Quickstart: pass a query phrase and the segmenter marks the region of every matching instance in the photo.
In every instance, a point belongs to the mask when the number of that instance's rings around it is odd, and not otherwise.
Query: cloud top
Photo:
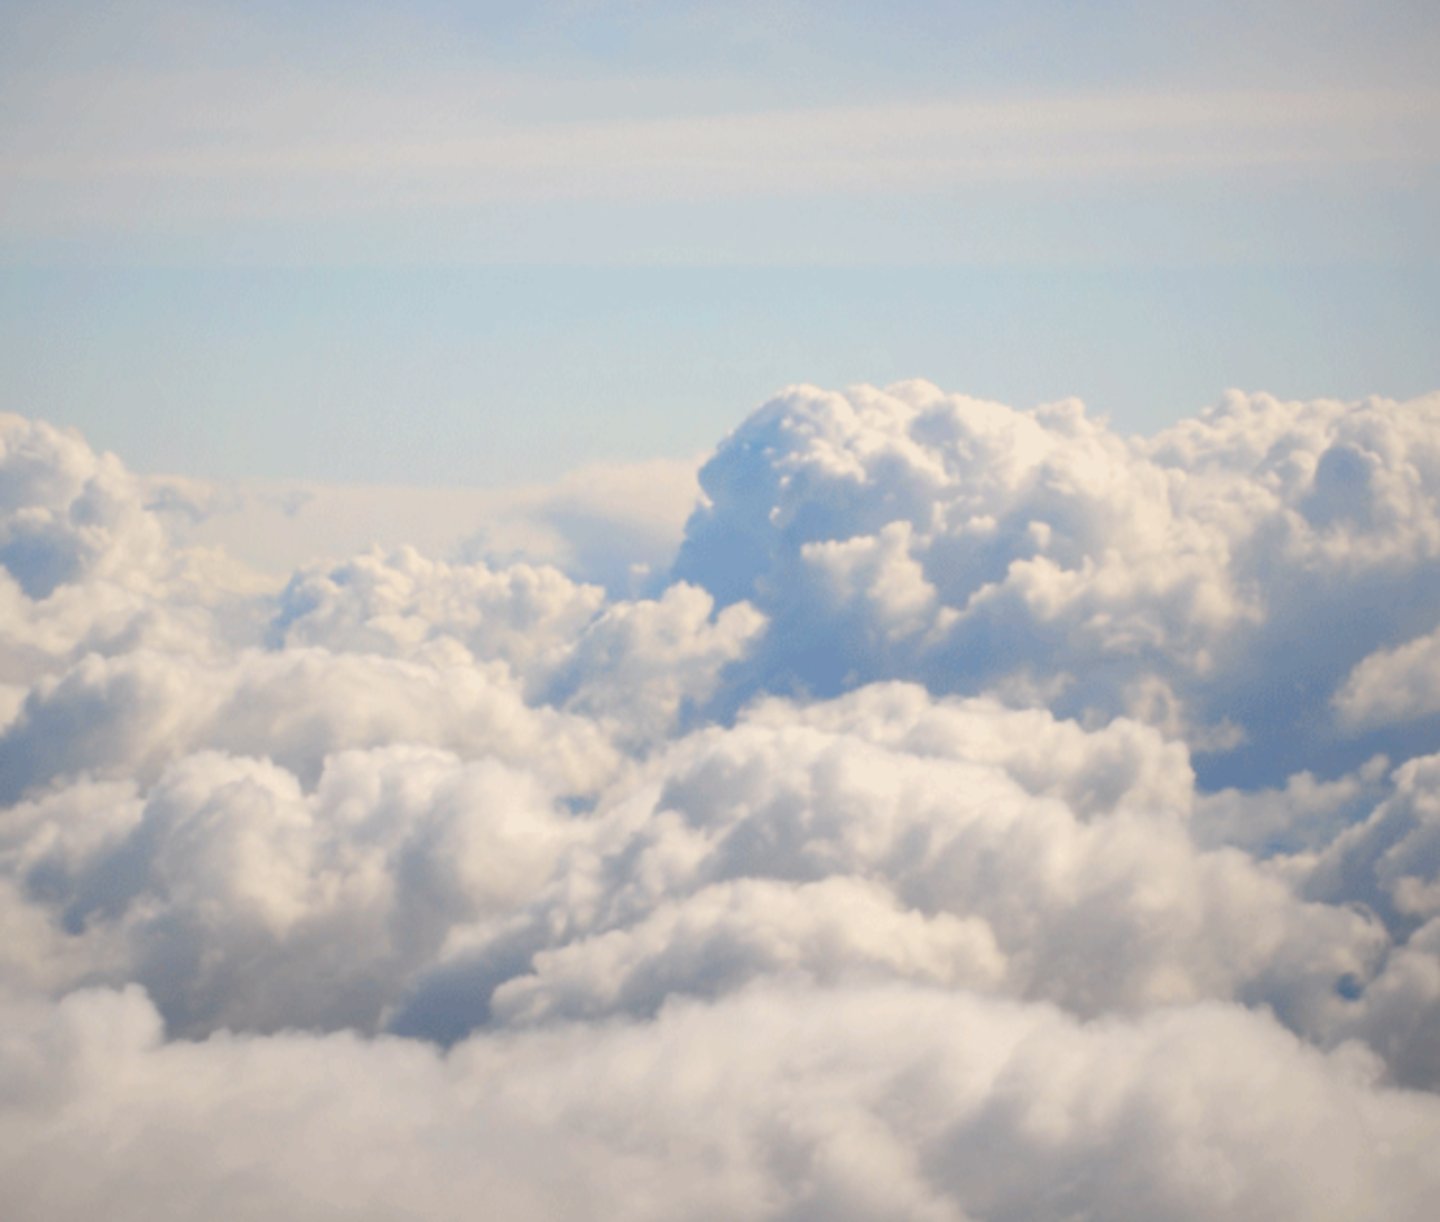
[[[76,436],[13,416],[0,419],[0,1003],[0,1183],[17,1219],[190,1217],[199,1199],[216,1218],[462,1216],[483,1198],[497,1217],[985,1218],[1429,1218],[1440,1116],[1440,734],[1434,658],[1440,586],[1440,400],[1294,403],[1240,394],[1154,438],[1120,437],[1071,401],[1024,412],[915,383],[837,393],[794,387],[756,411],[711,456],[673,573],[636,595],[537,562],[436,558],[404,546],[312,563],[268,586],[184,539],[175,503]]]

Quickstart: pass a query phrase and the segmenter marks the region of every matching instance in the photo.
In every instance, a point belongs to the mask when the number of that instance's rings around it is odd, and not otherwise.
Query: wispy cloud
[[[550,484],[491,488],[433,488],[357,484],[208,482],[164,475],[147,480],[148,506],[185,545],[218,549],[274,579],[310,562],[352,554],[374,545],[390,548],[411,545],[428,554],[492,560],[518,556],[561,566],[574,577],[623,592],[640,587],[670,563],[698,494],[697,459],[588,465]]]
[[[1440,91],[1419,91],[1147,93],[940,100],[681,114],[643,105],[622,117],[602,117],[616,97],[600,89],[588,109],[581,89],[560,115],[533,116],[540,82],[488,89],[457,85],[369,91],[302,81],[183,77],[93,79],[35,99],[31,114],[14,112],[0,138],[0,170],[7,200],[0,213],[11,229],[140,221],[415,213],[496,202],[574,200],[635,201],[927,193],[998,183],[1145,182],[1222,174],[1320,175],[1411,170],[1440,163]]]

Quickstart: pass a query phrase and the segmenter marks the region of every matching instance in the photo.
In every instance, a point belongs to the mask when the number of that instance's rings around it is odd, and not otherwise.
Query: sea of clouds
[[[836,393],[793,387],[755,412],[709,458],[673,567],[631,598],[541,564],[435,558],[404,547],[306,566],[271,585],[215,550],[182,545],[175,500],[72,434],[15,415],[0,420],[0,1209],[15,1222],[327,1219],[1371,1219],[1430,1222],[1440,1193],[1440,400],[1295,403],[1240,393],[1152,438],[1119,436],[1071,401],[1024,412],[914,383]]]

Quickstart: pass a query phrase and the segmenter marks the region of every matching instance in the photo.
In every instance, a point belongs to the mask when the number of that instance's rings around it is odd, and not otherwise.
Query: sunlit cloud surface
[[[1294,402],[1239,392],[1160,434],[1123,438],[1071,400],[1027,412],[913,382],[841,393],[792,386],[741,423],[705,460],[688,524],[661,547],[671,499],[657,468],[592,474],[514,508],[509,534],[478,531],[433,551],[395,545],[309,561],[279,579],[243,566],[204,525],[247,511],[212,485],[138,477],[75,434],[15,415],[0,420],[0,1186],[15,1219],[257,1217],[500,1217],[1002,1219],[1047,1216],[1428,1219],[1440,1188],[1440,846],[1440,399]]]

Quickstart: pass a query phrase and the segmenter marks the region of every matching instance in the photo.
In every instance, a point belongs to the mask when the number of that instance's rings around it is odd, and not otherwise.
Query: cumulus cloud
[[[349,1035],[218,1036],[201,1043],[163,1042],[159,1018],[138,992],[89,991],[8,1012],[0,1163],[18,1219],[188,1218],[199,1200],[215,1219],[422,1216],[441,1219],[472,1217],[478,1200],[497,1218],[668,1218],[1015,1219],[1081,1212],[1116,1218],[1382,1217],[1423,1222],[1440,1184],[1431,1154],[1440,1129],[1437,1100],[1376,1086],[1372,1061],[1351,1049],[1327,1056],[1307,1047],[1264,1016],[1222,1006],[1158,1012],[1133,1022],[1086,1026],[1049,1007],[1024,1007],[945,990],[890,986],[825,992],[782,988],[753,991],[714,1005],[676,1004],[648,1024],[564,1024],[465,1042],[445,1055],[414,1041],[363,1042]]]
[[[1333,699],[1339,714],[1344,723],[1358,727],[1381,726],[1408,721],[1440,712],[1440,629],[1393,648],[1381,649],[1363,659],[1351,672]]]
[[[1071,401],[1024,412],[907,383],[835,394],[795,387],[755,412],[712,455],[673,570],[625,580],[624,531],[608,539],[604,571],[479,545],[438,557],[398,544],[304,563],[279,581],[258,577],[199,540],[214,488],[138,478],[73,434],[14,417],[0,419],[0,1183],[16,1218],[272,1217],[468,1216],[480,1199],[496,1217],[1429,1218],[1440,1117],[1440,743],[1430,682],[1440,596],[1440,400],[1292,403],[1241,394],[1153,438],[1120,437]],[[536,505],[580,507],[588,479]]]
[[[613,806],[603,800],[592,816],[596,838],[520,921],[466,944],[425,978],[397,1022],[400,1029],[444,1039],[493,1019],[561,1013],[645,1015],[674,992],[707,996],[774,973],[825,980],[857,974],[963,982],[970,988],[1050,1001],[1087,1016],[1207,999],[1262,999],[1298,1028],[1323,1035],[1339,982],[1369,980],[1389,943],[1379,921],[1343,905],[1308,902],[1246,856],[1232,850],[1202,851],[1186,835],[1191,778],[1185,753],[1144,726],[1122,721],[1090,734],[1040,711],[1011,711],[987,701],[936,704],[918,688],[871,687],[839,701],[806,709],[771,701],[733,729],[707,731],[682,740]],[[532,957],[529,975],[513,976],[517,945]],[[883,928],[888,951],[877,955],[873,941]]]
[[[1433,630],[1440,578],[1440,400],[1288,403],[1263,395],[1230,394],[1221,404],[1152,438],[1119,437],[1071,401],[1021,413],[917,383],[837,394],[798,386],[757,412],[723,443],[700,475],[706,501],[692,519],[675,570],[725,601],[748,599],[773,619],[766,642],[736,686],[737,703],[757,688],[829,695],[877,678],[910,678],[942,692],[1037,691],[1053,709],[1081,719],[1143,714],[1189,741],[1208,783],[1273,784],[1310,766],[1361,763],[1378,745],[1360,731],[1401,705],[1409,716],[1431,711],[1427,645],[1414,644],[1398,663],[1382,650]],[[1416,667],[1401,696],[1386,681],[1388,666]]]

